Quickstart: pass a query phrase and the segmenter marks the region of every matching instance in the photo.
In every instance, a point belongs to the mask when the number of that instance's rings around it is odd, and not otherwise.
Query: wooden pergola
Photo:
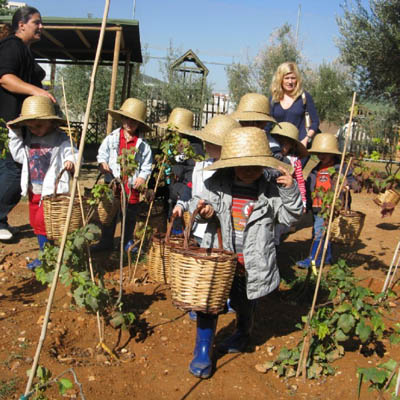
[[[91,65],[94,61],[96,49],[101,27],[102,19],[91,18],[87,19],[77,18],[42,17],[44,27],[41,40],[30,47],[38,63],[51,63],[51,81],[54,86],[56,64]],[[142,58],[139,29],[139,22],[135,20],[121,20],[109,19],[107,23],[104,40],[100,64],[112,66],[112,72],[110,89],[109,108],[114,108],[118,66],[124,66],[124,71],[121,104],[129,95],[131,88],[133,69],[134,63],[142,63]],[[11,16],[0,16],[0,26],[11,22]],[[109,115],[107,123],[107,134],[112,130],[112,117]]]

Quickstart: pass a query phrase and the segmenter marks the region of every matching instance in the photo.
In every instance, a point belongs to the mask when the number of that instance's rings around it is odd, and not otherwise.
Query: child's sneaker
[[[298,266],[300,268],[306,269],[310,268],[311,264],[311,259],[309,256],[308,258],[296,262],[296,266]]]

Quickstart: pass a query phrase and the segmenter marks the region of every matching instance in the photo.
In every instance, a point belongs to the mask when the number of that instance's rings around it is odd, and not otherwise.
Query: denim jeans
[[[0,230],[8,227],[7,217],[9,213],[18,203],[21,197],[21,170],[22,166],[11,159],[0,160]]]
[[[326,228],[324,225],[324,219],[316,214],[317,213],[313,213],[314,222],[313,227],[313,236],[315,240],[320,240],[322,236],[322,235],[326,229]]]

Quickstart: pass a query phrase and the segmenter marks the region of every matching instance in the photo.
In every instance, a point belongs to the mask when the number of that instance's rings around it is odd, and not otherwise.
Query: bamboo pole
[[[381,293],[386,293],[387,289],[389,286],[389,281],[392,271],[394,265],[396,264],[398,265],[400,261],[400,257],[398,257],[400,248],[400,241],[399,241],[395,250],[390,267],[387,274]],[[397,262],[396,260],[397,258]]]
[[[130,282],[134,279],[136,272],[137,267],[141,253],[144,241],[145,240],[147,227],[151,212],[153,204],[154,204],[154,198],[153,198],[150,204],[145,223],[144,228],[143,236],[142,236],[136,260],[132,277],[129,277],[128,282]],[[165,155],[162,161],[160,169],[157,178],[154,189],[155,194],[159,184],[160,178],[164,169],[164,165],[168,156]]]
[[[73,207],[73,203],[76,193],[78,180],[85,142],[86,134],[89,120],[91,105],[93,99],[95,78],[100,58],[109,8],[110,0],[105,0],[105,4],[104,13],[102,21],[102,28],[100,32],[95,59],[92,72],[90,85],[87,104],[82,134],[79,149],[77,166],[76,167],[72,185],[69,205],[66,218],[66,221],[58,255],[56,267],[47,304],[45,316],[39,341],[36,351],[25,391],[25,395],[27,395],[31,388],[38,364],[41,351],[45,339],[52,305],[57,285],[59,273],[61,268],[62,261]]]
[[[110,92],[109,105],[109,109],[114,109],[115,101],[115,97],[116,85],[118,70],[119,57],[121,41],[121,30],[116,31],[115,38],[115,42],[113,60],[112,72]],[[106,131],[108,135],[112,130],[112,123],[113,119],[110,113],[107,120],[107,127]]]
[[[353,97],[349,121],[348,128],[346,134],[345,143],[341,157],[341,161],[338,174],[338,178],[336,182],[332,206],[330,210],[329,220],[326,232],[326,236],[318,275],[314,294],[311,308],[309,312],[305,329],[308,331],[310,328],[310,322],[313,316],[318,295],[325,259],[329,241],[330,239],[331,228],[333,219],[335,205],[339,194],[340,180],[342,174],[345,156],[351,129],[356,97],[356,92],[354,92]],[[303,340],[303,347],[301,353],[302,356],[299,360],[298,367],[296,373],[296,378],[303,372],[303,378],[306,379],[306,366],[308,355],[309,345],[309,341]]]
[[[66,95],[63,76],[61,79],[63,95],[67,125],[69,133],[70,143],[72,149],[73,147],[72,136],[69,117],[68,105]],[[79,201],[81,212],[83,224],[86,225],[87,221],[84,210],[82,196],[78,181],[77,186]],[[94,273],[93,268],[93,264],[90,249],[90,247],[87,243],[86,248],[88,254],[89,268],[92,282],[95,283]],[[99,341],[102,342],[103,340],[103,335],[101,325],[100,314],[98,310],[96,313],[97,324],[99,337]],[[73,152],[74,163],[76,168],[77,163],[76,162],[75,152]]]

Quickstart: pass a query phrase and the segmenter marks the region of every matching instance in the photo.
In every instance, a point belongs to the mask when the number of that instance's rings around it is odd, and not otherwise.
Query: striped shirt
[[[238,259],[238,264],[244,268],[243,245],[243,235],[248,219],[252,212],[257,199],[258,189],[258,181],[251,184],[245,184],[235,181],[232,187],[232,211],[233,233],[233,242]]]

